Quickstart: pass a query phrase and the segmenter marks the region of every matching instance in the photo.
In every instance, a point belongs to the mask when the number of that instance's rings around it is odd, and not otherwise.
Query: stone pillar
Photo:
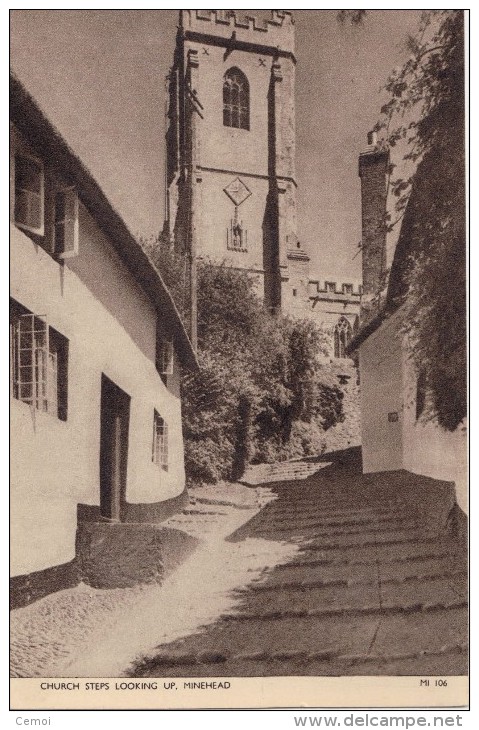
[[[197,350],[197,261],[198,239],[198,217],[200,213],[198,199],[198,186],[202,180],[198,177],[199,153],[199,137],[197,127],[201,112],[201,104],[197,95],[199,86],[198,79],[199,67],[198,50],[188,49],[187,83],[188,87],[186,91],[190,134],[190,163],[189,176],[190,198],[190,243],[189,250],[190,282],[191,328],[190,336],[193,349]]]

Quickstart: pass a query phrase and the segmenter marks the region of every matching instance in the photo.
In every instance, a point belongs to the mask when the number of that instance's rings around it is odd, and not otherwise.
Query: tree
[[[160,272],[163,279],[172,296],[185,325],[189,328],[190,317],[189,259],[185,253],[176,251],[167,237],[161,233],[158,237],[152,236],[148,238],[139,237],[139,242],[153,263]]]
[[[341,405],[342,393],[334,382],[328,382],[317,355],[325,350],[325,335],[310,321],[294,321],[282,315],[271,316],[255,293],[255,281],[248,272],[204,261],[198,264],[198,338],[201,369],[198,374],[185,376],[183,384],[184,409],[183,414],[187,473],[192,480],[215,481],[221,478],[239,478],[248,462],[272,460],[320,452],[322,447],[323,420],[329,427],[343,417]]]
[[[366,14],[367,10],[340,10],[337,14],[338,19],[342,24],[348,20],[350,21],[352,25],[361,25]]]
[[[186,472],[189,483],[239,478],[249,462],[269,461],[291,457],[318,454],[324,448],[324,431],[344,419],[342,404],[343,395],[335,374],[319,362],[318,355],[325,352],[326,336],[312,322],[292,320],[281,314],[271,315],[257,297],[255,280],[248,272],[205,260],[198,263],[198,346],[199,372],[184,374],[182,380],[182,406]],[[185,296],[184,257],[173,250],[167,240],[161,237],[141,242],[167,283],[180,311],[184,314],[189,302]]]
[[[391,97],[383,107],[378,129],[383,130],[385,143],[394,151],[395,146],[406,150],[401,159],[416,165],[410,175],[391,177],[391,191],[396,198],[396,212],[391,224],[409,219],[406,232],[409,238],[408,259],[403,271],[409,287],[406,302],[406,331],[417,370],[424,373],[431,393],[429,416],[436,417],[443,427],[454,431],[466,414],[467,401],[465,195],[465,136],[464,18],[461,10],[438,10],[423,12],[417,35],[406,40],[410,56],[403,66],[392,73],[385,87]]]
[[[467,414],[466,244],[465,207],[465,106],[464,15],[462,10],[429,10],[423,12],[416,35],[407,37],[406,46],[410,56],[403,66],[392,72],[385,86],[390,98],[382,108],[377,130],[383,133],[380,144],[390,149],[392,160],[389,188],[396,201],[394,213],[388,215],[388,228],[407,223],[408,259],[402,268],[407,287],[405,331],[416,368],[425,378],[431,393],[428,416],[436,419],[445,429],[454,430]],[[360,25],[368,11],[339,11],[338,20]],[[404,176],[404,163],[410,163],[410,172]]]

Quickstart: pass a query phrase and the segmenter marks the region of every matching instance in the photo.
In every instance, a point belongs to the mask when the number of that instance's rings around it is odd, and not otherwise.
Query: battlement
[[[186,30],[231,39],[234,32],[234,38],[239,41],[259,44],[271,47],[278,47],[282,50],[294,53],[294,19],[291,11],[281,10],[271,10],[271,19],[259,19],[255,16],[245,15],[234,10],[180,10],[180,26]]]
[[[308,284],[309,295],[312,297],[329,298],[338,298],[336,297],[349,298],[359,301],[361,294],[361,285],[358,281],[338,282],[331,279],[319,280],[321,279],[310,278]]]

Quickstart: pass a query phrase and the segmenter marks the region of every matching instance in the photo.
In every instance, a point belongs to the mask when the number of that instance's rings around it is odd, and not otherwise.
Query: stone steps
[[[250,465],[240,481],[244,484],[251,485],[255,485],[278,482],[303,480],[308,478],[327,465],[326,462],[285,461],[268,464]]]
[[[466,674],[467,670],[467,555],[451,535],[428,529],[412,498],[419,488],[430,488],[430,479],[423,484],[420,477],[403,473],[380,475],[361,475],[355,465],[314,462],[303,464],[288,462],[255,470],[266,481],[279,481],[268,489],[277,496],[227,539],[231,542],[269,540],[297,548],[289,562],[271,567],[265,566],[260,574],[255,566],[253,580],[235,591],[233,609],[190,635],[157,648],[132,671],[133,676],[317,676]]]
[[[353,535],[362,535],[369,538],[373,535],[380,537],[383,535],[400,534],[400,530],[395,530],[395,524],[391,526],[387,526],[371,522],[365,523],[363,527],[348,527],[342,530],[334,528],[329,529],[321,524],[322,523],[304,523],[284,525],[275,524],[263,530],[263,535],[279,535],[283,533],[288,533],[292,539],[297,535],[307,534],[312,530],[317,542],[326,537],[337,537],[344,538]],[[405,524],[400,521],[396,524],[403,530],[413,530],[417,529],[417,523],[414,521],[409,521]]]
[[[233,625],[222,633],[215,629],[212,636],[196,637],[196,645],[190,638],[171,647],[158,647],[156,652],[135,669],[135,676],[216,676],[261,676],[289,674],[310,675],[374,674],[401,673],[426,674],[426,668],[434,668],[436,674],[463,673],[467,670],[467,643],[458,642],[451,628],[451,620],[456,627],[459,622],[467,628],[467,610],[451,609],[452,616],[440,612],[433,614],[387,615],[378,628],[378,620],[367,617],[358,623],[349,618],[301,621],[299,640],[287,638],[297,636],[298,628],[291,618],[271,627],[259,622],[243,628],[238,641],[232,644],[232,638],[238,636]],[[426,635],[428,649],[420,648]],[[201,651],[197,646],[199,638],[203,639]],[[398,649],[391,648],[393,638]],[[373,638],[381,632],[380,641]],[[424,639],[418,643],[419,632]]]
[[[275,518],[274,522],[277,527],[303,527],[317,527],[322,529],[329,528],[337,528],[342,527],[344,532],[356,531],[349,528],[357,528],[361,529],[368,526],[385,526],[392,523],[393,525],[406,524],[410,523],[417,527],[417,521],[409,516],[379,517],[368,516],[363,519],[345,519],[341,520],[336,518],[317,519],[321,516],[316,514],[313,518],[300,520],[293,520],[290,514],[288,516]],[[261,525],[261,522],[256,523]]]
[[[444,668],[444,657],[449,656],[450,660],[460,662],[461,669],[467,659],[467,645],[459,644],[443,645],[435,650],[397,653],[389,656],[371,654],[367,656],[350,654],[341,654],[331,651],[308,651],[245,652],[234,656],[221,651],[196,654],[159,654],[150,662],[146,661],[138,668],[153,670],[160,668],[190,668],[192,672],[186,671],[184,676],[198,676],[198,668],[204,667],[207,676],[214,675],[214,665],[218,667],[220,676],[250,676],[251,668],[248,664],[254,663],[256,676],[283,675],[287,669],[296,664],[299,671],[294,673],[301,675],[324,675],[326,668],[328,674],[336,675],[351,674],[346,669],[355,668],[353,674],[360,675],[371,674],[367,670],[381,665],[385,667],[392,664],[405,663],[415,660],[411,670],[423,669],[419,674],[424,675],[437,673],[424,671],[424,667],[433,665],[434,660],[441,659],[441,667]],[[245,666],[246,672],[238,671],[241,666]],[[449,674],[463,674],[461,670]],[[405,673],[418,674],[417,670]],[[173,672],[167,676],[179,676]],[[234,663],[235,668],[232,672],[230,669]],[[257,672],[260,665],[261,671]]]
[[[191,515],[212,516],[222,516],[230,514],[229,512],[222,510],[214,510],[198,509],[191,508],[187,509],[183,509],[181,513],[183,515]]]
[[[356,575],[352,578],[349,569],[346,577],[342,578],[337,576],[337,571],[333,572],[335,577],[275,582],[270,579],[264,583],[254,583],[247,588],[239,589],[238,594],[243,594],[284,591],[298,591],[303,592],[314,589],[337,588],[349,588],[353,586],[362,586],[377,585],[377,578],[379,573],[381,586],[396,585],[403,585],[407,583],[412,583],[451,579],[455,580],[460,576],[467,577],[467,571],[460,569],[447,572],[436,570],[435,572],[421,573],[414,572],[406,576],[398,576],[396,571],[389,577],[382,577],[382,566],[372,565],[365,575]]]
[[[311,608],[305,607],[303,602],[299,608],[290,608],[282,610],[275,605],[271,610],[266,610],[262,613],[246,613],[226,614],[220,618],[224,621],[236,621],[240,622],[253,621],[263,621],[268,622],[299,618],[303,619],[320,618],[375,616],[379,615],[383,616],[404,615],[415,613],[429,613],[447,611],[457,609],[467,608],[467,601],[459,597],[451,591],[445,600],[438,602],[433,602],[414,600],[409,603],[395,603],[391,600],[387,605],[381,605],[376,596],[371,591],[370,603],[362,603],[357,605],[338,602],[330,607],[317,607]],[[365,600],[369,599],[369,594],[365,596]]]
[[[467,587],[467,567],[462,555],[443,554],[438,556],[425,554],[399,559],[393,558],[379,562],[373,559],[342,561],[319,560],[292,562],[277,566],[272,572],[266,571],[250,585],[251,592],[274,590],[295,585],[304,586],[323,583],[344,584],[367,583],[377,581],[398,583],[416,579],[425,580],[432,576],[453,578],[457,585]]]
[[[217,506],[230,507],[237,509],[249,510],[255,507],[254,503],[243,504],[232,501],[211,498],[199,497],[190,497],[190,505],[194,506],[199,505]]]
[[[402,562],[419,561],[425,558],[443,558],[448,555],[459,558],[460,554],[453,552],[445,553],[440,540],[432,539],[421,542],[413,540],[408,542],[397,542],[392,545],[397,549],[391,551],[388,544],[364,546],[352,556],[347,549],[345,552],[335,549],[328,551],[323,551],[323,555],[316,556],[312,550],[311,558],[301,556],[308,552],[306,548],[300,550],[298,559],[292,560],[288,565],[326,564],[339,565],[343,564],[352,566],[368,564],[378,559],[381,563],[388,562]],[[283,566],[277,566],[278,571]]]
[[[346,535],[344,541],[337,538],[333,541],[317,540],[308,541],[300,550],[300,554],[307,552],[313,557],[314,552],[332,558],[342,555],[346,558],[353,551],[373,559],[381,559],[389,551],[393,550],[398,554],[403,554],[409,550],[414,554],[420,554],[420,550],[427,547],[431,548],[437,545],[439,540],[437,535],[433,534],[429,537],[421,537],[414,535],[397,533],[394,537],[388,535],[378,538],[371,536],[363,536],[364,539],[350,540]]]

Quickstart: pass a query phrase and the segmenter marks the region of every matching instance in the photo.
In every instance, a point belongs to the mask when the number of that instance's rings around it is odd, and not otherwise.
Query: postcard
[[[11,11],[10,140],[11,708],[19,710],[246,708],[468,708],[468,657],[467,287],[465,130],[467,10],[199,10],[17,9]]]

